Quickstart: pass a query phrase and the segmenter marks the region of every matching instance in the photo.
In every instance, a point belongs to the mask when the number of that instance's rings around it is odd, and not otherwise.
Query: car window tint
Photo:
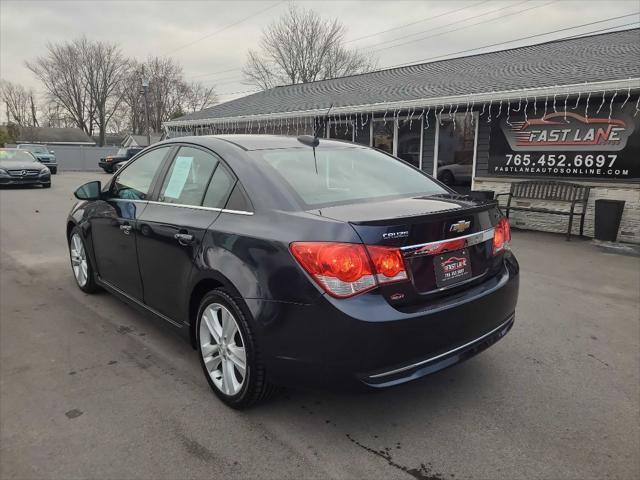
[[[148,196],[153,179],[161,165],[169,147],[161,147],[153,150],[141,156],[132,163],[128,165],[116,179],[114,183],[113,193],[118,198],[134,200],[143,200]]]
[[[223,208],[230,193],[235,183],[235,179],[231,173],[221,164],[216,170],[210,183],[203,202],[203,206],[215,208]]]
[[[164,180],[159,199],[161,202],[189,205],[200,206],[211,176],[218,162],[215,156],[202,150],[189,147],[181,147],[176,156]]]
[[[236,182],[235,186],[224,208],[231,210],[246,211],[252,211],[251,203],[244,189],[240,183]]]

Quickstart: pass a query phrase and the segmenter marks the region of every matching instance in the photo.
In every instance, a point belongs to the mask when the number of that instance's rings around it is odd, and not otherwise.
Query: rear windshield
[[[267,150],[252,152],[265,161],[301,199],[309,207],[326,206],[332,204],[354,202],[387,197],[443,194],[448,192],[424,174],[399,160],[375,150],[366,148],[316,149],[315,156],[311,148],[286,150]]]

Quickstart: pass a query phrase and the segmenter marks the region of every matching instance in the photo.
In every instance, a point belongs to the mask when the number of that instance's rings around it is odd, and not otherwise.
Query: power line
[[[510,12],[496,17],[460,27],[429,35],[412,40],[385,47],[379,49],[371,50],[372,53],[394,48],[416,42],[459,31],[479,25],[488,23],[507,17],[520,14],[530,10],[547,6],[559,1],[557,0],[553,0],[544,4],[538,5],[514,12]],[[520,5],[523,3],[529,3],[526,1],[516,4]],[[492,13],[498,10],[494,10],[487,13]]]
[[[344,42],[345,44],[357,41],[375,36],[406,27],[410,26],[427,21],[432,20],[448,15],[462,11],[470,8],[479,6],[488,3],[493,0],[485,0],[487,1],[477,2],[472,4],[464,7],[449,11],[443,13],[435,16],[425,18],[409,23],[401,25],[385,30],[376,32],[360,37],[354,39],[348,40]]]
[[[236,67],[231,69],[208,73],[195,75],[187,78],[191,79],[209,76],[213,76],[219,74],[231,72],[240,70],[242,68]]]
[[[346,41],[345,44],[386,33],[401,28],[409,26],[429,20],[433,20],[437,18],[455,13],[473,7],[477,7],[484,4],[489,3],[494,0],[486,0],[484,1],[453,10],[431,17],[430,17],[406,24],[400,25],[386,30],[375,32],[371,34]],[[242,67],[237,67],[231,69],[196,75],[188,78],[192,79],[209,76],[214,76],[218,74],[227,73],[233,71],[240,71]],[[478,17],[471,17],[460,21],[465,21],[471,19]],[[527,0],[520,3],[526,3]],[[435,27],[439,29],[444,27]],[[424,33],[422,32],[418,32],[417,34]],[[371,45],[376,47],[377,44]],[[402,39],[406,37],[398,37]],[[396,39],[391,41],[398,40]],[[514,6],[510,6],[509,8]]]
[[[628,14],[597,21],[586,23],[579,25],[555,30],[543,33],[522,37],[515,39],[478,47],[426,58],[400,64],[390,66],[383,68],[386,70],[394,68],[412,65],[419,64],[443,58],[484,49],[514,43],[520,41],[539,37],[561,32],[575,29],[619,19],[637,15],[637,13]],[[555,41],[561,40],[565,39],[561,37],[554,40]],[[595,32],[583,32],[587,35]]]
[[[252,90],[240,91],[233,92],[229,92],[216,94],[218,96],[226,96],[238,94],[247,93],[253,93],[261,91],[262,90],[256,89]]]
[[[197,39],[193,41],[176,48],[164,54],[169,55],[194,44],[200,41],[213,36],[239,24],[243,22],[277,6],[285,2],[282,0],[273,4],[268,7],[258,11],[246,17],[231,24],[225,26],[218,30]]]
[[[429,38],[460,30],[466,28],[483,23],[487,23],[503,17],[522,13],[529,10],[546,6],[559,0],[552,0],[551,2],[541,5],[537,5],[533,7],[503,15],[489,20],[447,31],[425,37]],[[360,37],[349,41],[350,42],[377,35],[393,30],[422,22],[427,19],[422,20],[399,26],[378,32],[373,33],[364,37]],[[241,71],[241,67],[208,73],[190,77],[190,79],[208,76],[213,76],[234,71]],[[469,8],[473,6],[478,6],[487,3],[493,0],[486,0],[486,1],[447,12],[430,18],[433,19],[461,11]],[[505,9],[505,7],[499,8],[460,20],[459,22],[464,22],[485,16]],[[375,52],[380,51],[424,39],[422,38],[408,42],[387,47],[372,51]],[[405,38],[417,35],[425,32],[418,32],[413,34],[403,36],[390,40],[392,42]],[[507,8],[512,8],[528,2],[530,0],[525,0],[516,4],[508,6]],[[389,41],[366,46],[368,48],[388,43]],[[441,26],[434,29],[446,28],[446,26]]]
[[[386,45],[391,42],[393,42],[418,35],[423,34],[429,31],[438,30],[447,27],[451,25],[442,25],[433,29],[425,30],[405,35],[392,39],[385,41],[379,42],[369,45],[365,45],[363,48],[366,50],[370,48],[375,47],[381,45]],[[504,7],[500,7],[492,10],[468,17],[464,19],[458,20],[457,23],[461,23],[488,15],[524,4],[529,2],[525,0],[518,3]]]
[[[605,28],[584,33],[582,33],[566,37],[563,37],[563,39],[573,39],[580,38],[598,33],[604,33],[614,31],[618,29],[622,29],[629,26],[636,25],[640,26],[640,21],[638,21],[629,23]]]

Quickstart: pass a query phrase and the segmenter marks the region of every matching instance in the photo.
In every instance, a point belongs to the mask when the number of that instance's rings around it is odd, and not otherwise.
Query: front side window
[[[159,200],[168,203],[198,206],[202,205],[202,201],[213,172],[219,161],[214,155],[199,149],[188,147],[181,147],[176,156],[164,180]]]
[[[114,182],[112,190],[114,196],[118,198],[132,200],[145,200],[149,194],[153,180],[161,165],[170,147],[162,147],[153,150],[141,156],[127,166],[118,176]]]
[[[318,147],[315,153],[310,149],[273,150],[257,151],[253,154],[259,157],[275,170],[279,176],[300,198],[307,207],[316,207],[345,202],[372,200],[385,197],[427,195],[448,193],[432,180],[420,172],[386,154],[367,148],[326,148]]]

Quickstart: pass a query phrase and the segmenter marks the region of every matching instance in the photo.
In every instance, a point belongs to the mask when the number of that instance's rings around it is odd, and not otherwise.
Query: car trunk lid
[[[409,281],[395,283],[382,286],[379,290],[393,306],[411,305],[468,288],[496,273],[498,269],[498,263],[492,252],[493,227],[500,217],[496,201],[478,201],[466,196],[446,194],[332,206],[310,211],[315,214],[350,223],[365,244],[398,247],[402,250]]]

